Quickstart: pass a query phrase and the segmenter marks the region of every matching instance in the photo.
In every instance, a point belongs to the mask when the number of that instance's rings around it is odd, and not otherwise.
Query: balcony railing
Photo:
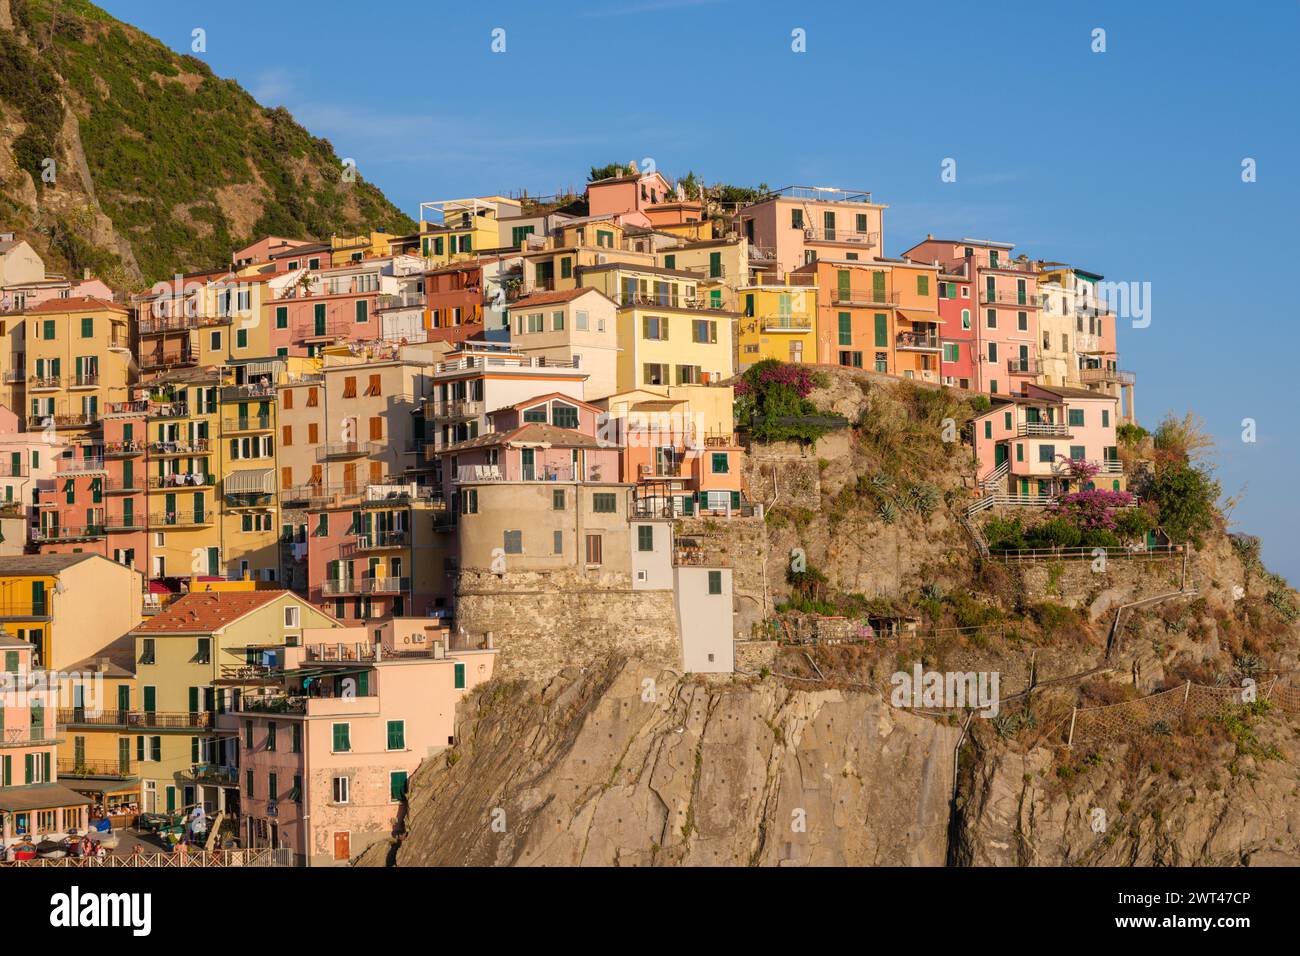
[[[62,757],[57,761],[58,775],[62,778],[98,778],[125,779],[134,776],[136,772],[135,760],[80,760]]]
[[[91,727],[135,727],[157,729],[187,729],[208,727],[212,725],[212,714],[206,711],[194,712],[171,712],[132,710],[106,710],[95,713],[84,708],[59,708],[57,719],[59,726],[72,727],[84,726]]]
[[[27,459],[26,455],[19,454],[16,461],[9,457],[0,458],[0,477],[26,477],[29,473]]]
[[[342,595],[389,594],[399,594],[410,590],[410,577],[364,577],[363,578],[342,580],[326,579],[322,584],[321,591],[323,595],[331,596]]]
[[[4,384],[18,384],[25,383],[27,379],[26,369],[20,368],[15,369],[5,370],[3,373],[2,380]]]
[[[201,438],[191,441],[187,440],[165,441],[154,441],[149,444],[150,452],[158,456],[182,456],[207,454],[213,452],[213,445],[210,439]]]
[[[28,601],[6,602],[0,603],[0,618],[37,618],[49,616],[50,606],[47,600],[42,599],[34,601]]]
[[[425,415],[428,420],[438,422],[465,420],[481,416],[484,412],[484,402],[480,400],[464,400],[434,401],[430,400],[425,403]]]
[[[223,431],[228,432],[259,431],[271,430],[272,426],[271,418],[269,414],[223,420]]]
[[[382,447],[377,443],[365,442],[339,442],[322,444],[316,448],[316,461],[362,457],[378,453]]]
[[[612,296],[619,307],[664,308],[692,311],[725,311],[731,309],[730,296],[711,297],[706,293],[696,296],[674,295],[670,293],[644,293],[623,291]]]
[[[939,350],[941,346],[939,337],[937,333],[901,332],[896,337],[896,347],[900,349],[915,350]]]
[[[210,525],[215,521],[214,513],[210,511],[179,511],[151,514],[149,520],[151,528],[170,527],[200,527]]]
[[[795,333],[812,331],[812,317],[782,316],[759,317],[758,323],[763,332],[770,333],[790,332]]]
[[[807,227],[803,229],[805,241],[849,243],[863,245],[874,246],[879,244],[879,232],[859,232],[855,230],[815,228]]]
[[[146,442],[140,440],[122,441],[104,442],[103,451],[105,458],[120,458],[131,457],[143,454],[146,448]]]
[[[196,364],[199,356],[192,350],[187,348],[175,352],[154,350],[140,353],[140,366],[144,369],[155,369]]]
[[[95,458],[62,458],[56,459],[56,472],[61,474],[84,473],[106,470],[103,458],[93,457]]]
[[[62,376],[41,376],[33,375],[28,378],[28,388],[33,391],[48,390],[56,390],[60,388],[62,383]]]
[[[96,539],[104,536],[106,532],[104,523],[98,524],[62,526],[43,526],[33,529],[31,532],[33,543],[49,543],[69,541],[82,541]]]
[[[143,475],[133,475],[129,482],[119,478],[105,478],[102,483],[102,488],[105,493],[116,494],[129,494],[143,491],[147,484]]]
[[[81,388],[98,386],[100,382],[100,377],[98,373],[84,373],[82,374],[73,376],[69,384],[70,388]]]
[[[138,515],[134,513],[130,515],[109,515],[104,520],[107,532],[126,532],[147,530],[146,516],[142,513]]]
[[[154,402],[149,405],[146,413],[148,418],[183,418],[189,415],[188,403],[184,402]]]
[[[1027,358],[1025,359],[1009,359],[1007,363],[1008,372],[1012,374],[1033,375],[1037,375],[1041,374],[1041,363],[1039,359],[1035,358]]]
[[[138,330],[141,335],[148,335],[230,324],[232,320],[232,316],[228,315],[199,316],[195,315],[143,318],[138,321]]]
[[[373,531],[355,536],[355,547],[359,550],[378,550],[405,547],[410,544],[410,532],[406,529],[394,529],[390,530]]]
[[[1067,424],[1054,422],[1027,422],[1018,424],[1016,432],[1018,437],[1070,437],[1071,431]]]
[[[211,474],[196,472],[177,472],[161,476],[153,475],[147,477],[147,485],[150,490],[170,489],[178,489],[192,487],[211,487],[215,482],[215,477]]]
[[[148,411],[149,403],[147,399],[138,399],[140,400],[107,402],[104,407],[106,415],[143,415]]]
[[[1022,306],[1026,308],[1041,308],[1045,298],[1043,294],[1027,292],[1023,294],[1015,291],[997,290],[990,292],[987,288],[980,291],[980,302],[985,304]]]
[[[221,402],[226,403],[244,401],[274,401],[276,396],[276,388],[270,384],[242,384],[244,385],[226,386],[221,389],[220,396]]]
[[[1096,368],[1080,370],[1080,380],[1085,383],[1116,383],[1126,385],[1134,385],[1136,381],[1136,376],[1134,372],[1115,369]]]
[[[897,305],[900,299],[899,293],[872,289],[848,289],[836,286],[831,292],[831,299],[834,304],[841,305],[886,306]]]

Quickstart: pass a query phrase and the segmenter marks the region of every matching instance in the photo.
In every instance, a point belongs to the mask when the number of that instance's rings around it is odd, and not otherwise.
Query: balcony
[[[450,422],[467,420],[477,418],[483,415],[485,406],[482,400],[460,400],[440,401],[426,400],[425,405],[425,415],[428,420],[434,422]]]
[[[19,477],[26,477],[29,473],[26,455],[18,454],[17,456],[0,458],[0,477],[14,478]]]
[[[215,512],[206,511],[187,511],[169,512],[150,514],[149,525],[151,529],[160,529],[165,527],[182,528],[196,528],[210,526],[215,522]]]
[[[688,311],[710,312],[727,311],[731,309],[730,295],[714,297],[704,292],[695,296],[676,295],[669,293],[644,293],[622,291],[612,297],[619,307],[634,307],[654,309],[670,309]]]
[[[237,418],[223,419],[223,433],[229,433],[260,431],[267,431],[273,428],[270,414]]]
[[[129,483],[120,478],[105,478],[102,484],[102,490],[107,494],[132,494],[142,492],[147,484],[142,476],[133,475]]]
[[[182,402],[151,402],[146,413],[147,417],[153,419],[181,418],[188,417],[189,413],[188,403]]]
[[[831,291],[832,304],[841,305],[871,307],[885,307],[896,306],[900,299],[899,293],[893,293],[882,290],[872,289],[868,290],[837,287]]]
[[[276,399],[276,389],[273,385],[249,384],[226,386],[220,390],[220,402],[229,403],[247,401],[261,401],[270,402]]]
[[[43,544],[49,544],[63,542],[83,542],[104,537],[106,533],[105,524],[93,524],[89,525],[57,526],[42,526],[31,530],[32,543]]]
[[[45,736],[42,728],[37,727],[29,730],[18,728],[0,730],[0,748],[21,748],[63,743],[63,739],[53,736]]]
[[[125,727],[164,730],[189,730],[212,727],[212,714],[206,711],[194,712],[172,712],[121,710],[107,710],[96,713],[85,708],[59,708],[57,719],[59,727],[75,728],[82,727]]]
[[[3,371],[2,380],[5,385],[24,384],[27,380],[27,374],[25,369],[21,368],[7,370]]]
[[[1071,437],[1072,433],[1069,426],[1063,423],[1049,422],[1023,422],[1017,424],[1016,433],[1018,437]]]
[[[57,429],[74,428],[83,428],[92,425],[98,420],[97,416],[84,412],[76,413],[62,412],[31,415],[27,416],[28,430],[33,431],[42,430],[51,426]]]
[[[328,579],[322,582],[321,593],[326,596],[396,594],[410,592],[410,577],[364,577],[359,579],[341,580]]]
[[[150,475],[147,479],[147,486],[150,491],[165,490],[177,490],[196,487],[212,487],[215,482],[215,476],[211,474],[198,472],[175,472],[165,475]]]
[[[807,333],[812,331],[812,317],[780,316],[766,316],[758,319],[758,323],[763,333]]]
[[[136,532],[147,530],[145,514],[134,514],[128,515],[110,515],[105,518],[105,528],[108,533]]]
[[[1131,386],[1136,384],[1136,376],[1134,372],[1115,369],[1098,368],[1080,369],[1080,379],[1084,384],[1112,383]]]
[[[194,315],[147,318],[140,319],[137,327],[140,335],[153,335],[230,324],[232,320],[231,315],[202,316]]]
[[[1023,359],[1010,359],[1007,363],[1007,370],[1011,374],[1036,376],[1042,374],[1041,363],[1039,359],[1035,358],[1027,358]]]
[[[56,458],[56,473],[61,474],[81,474],[105,471],[105,464],[103,458],[72,458]]]
[[[980,293],[980,302],[984,304],[1018,306],[1028,309],[1042,308],[1045,297],[1042,293],[1021,293],[1013,291],[983,289]]]
[[[173,457],[210,454],[214,449],[212,442],[205,438],[200,438],[193,441],[154,441],[149,443],[149,449],[152,454],[158,457]]]
[[[192,765],[189,769],[178,772],[182,779],[188,780],[194,783],[230,787],[235,787],[239,785],[238,769],[218,764],[201,764]]]
[[[317,483],[291,486],[281,492],[281,500],[283,504],[328,502],[337,498],[344,498],[358,496],[364,492],[366,486],[364,482],[353,481],[333,484]]]
[[[339,442],[335,443],[328,443],[318,446],[316,450],[316,461],[338,460],[363,457],[378,453],[382,446],[377,443],[365,442]]]
[[[59,778],[91,779],[98,778],[124,780],[135,776],[137,769],[135,760],[79,760],[61,757],[57,762]]]
[[[410,543],[410,532],[406,529],[389,529],[359,534],[355,536],[354,546],[357,550],[364,551],[382,550],[407,547]]]
[[[900,350],[919,351],[939,351],[941,347],[940,339],[937,333],[911,332],[900,332],[896,337],[896,348]]]
[[[879,242],[879,232],[859,232],[855,230],[829,229],[822,229],[807,227],[803,230],[805,242],[826,242],[845,243],[866,246],[877,246]]]
[[[96,387],[100,384],[100,375],[95,371],[94,373],[84,373],[80,375],[76,375],[69,380],[69,389],[91,388]]]
[[[50,613],[50,607],[48,599],[43,598],[36,600],[20,600],[0,603],[0,619],[17,619],[26,618],[35,619],[48,617]]]
[[[143,441],[133,440],[128,442],[124,441],[105,442],[103,446],[103,454],[106,459],[117,459],[133,457],[144,454],[147,444]]]
[[[149,404],[148,400],[142,400],[107,402],[104,407],[106,416],[124,415],[129,416],[144,415],[148,410]]]
[[[61,388],[62,382],[61,376],[39,376],[33,375],[27,379],[28,390],[34,392],[51,391],[55,391]]]
[[[346,337],[352,332],[354,325],[352,321],[335,319],[323,323],[309,322],[296,325],[294,331],[294,339],[302,341],[333,339]]]
[[[176,351],[151,350],[140,354],[140,369],[154,370],[195,365],[198,361],[198,355],[194,350],[187,348]]]

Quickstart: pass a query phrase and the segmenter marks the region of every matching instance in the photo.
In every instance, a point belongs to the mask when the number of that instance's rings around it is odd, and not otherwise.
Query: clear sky
[[[99,0],[110,13],[189,53],[193,28],[206,29],[206,60],[217,74],[234,78],[267,105],[283,105],[413,217],[420,201],[522,189],[539,195],[582,184],[590,165],[649,157],[671,177],[693,170],[708,182],[865,188],[886,204],[885,251],[893,256],[928,234],[1014,241],[1021,252],[1078,265],[1117,281],[1151,283],[1151,321],[1147,328],[1120,327],[1121,367],[1136,372],[1138,419],[1151,428],[1165,412],[1195,410],[1218,440],[1216,460],[1226,494],[1243,497],[1232,513],[1234,529],[1262,535],[1267,564],[1300,585],[1300,514],[1294,487],[1300,468],[1300,352],[1286,326],[1298,318],[1294,221],[1300,209],[1300,2],[1171,3],[1065,1],[998,3],[768,2],[764,0],[569,0],[565,2],[283,4],[181,0]],[[945,158],[956,159],[956,183],[939,179]],[[1241,181],[1245,158],[1256,160],[1257,182]],[[806,31],[806,53],[791,50],[795,29]],[[1243,442],[1243,419],[1255,420],[1256,441]],[[495,28],[505,30],[505,52],[491,51]],[[1093,52],[1095,29],[1105,29],[1105,52]]]

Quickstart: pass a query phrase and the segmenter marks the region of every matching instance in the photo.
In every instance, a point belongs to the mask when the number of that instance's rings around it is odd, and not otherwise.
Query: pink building
[[[5,521],[3,546],[5,553],[21,553],[27,541],[29,529],[35,517],[39,490],[54,488],[55,462],[66,450],[64,443],[50,444],[43,433],[21,431],[19,415],[0,405],[0,487],[0,520]]]
[[[5,847],[48,839],[61,839],[72,829],[84,830],[89,822],[90,799],[57,783],[57,762],[55,753],[59,740],[56,733],[57,692],[44,686],[44,677],[32,669],[33,645],[0,630],[0,656],[4,664],[0,677],[0,731],[4,740],[0,752],[0,844]]]
[[[560,482],[619,481],[621,450],[600,440],[597,435],[601,408],[556,391],[487,413],[491,423],[486,433],[440,450],[443,498],[450,501],[455,495],[456,485],[462,481],[500,481],[504,482],[555,481]]]
[[[1114,432],[1118,421],[1118,398],[1085,389],[1025,384],[1020,393],[973,420],[973,442],[982,494],[1008,495],[1027,503],[1044,503],[1056,495],[1081,490],[1070,476],[1069,461],[1085,461],[1098,467],[1098,475],[1087,485],[1123,491],[1124,480]]]
[[[979,345],[975,323],[976,308],[972,298],[972,286],[969,278],[961,273],[945,273],[941,268],[938,278],[938,303],[940,320],[941,364],[940,368],[941,382],[946,385],[967,389],[976,388]]]
[[[304,272],[300,280],[286,286],[270,302],[270,345],[276,356],[316,356],[323,347],[340,342],[377,340],[382,337],[381,322],[377,312],[384,289],[381,274],[387,260],[371,260],[337,269]],[[328,265],[328,251],[320,254]]]
[[[303,646],[285,648],[284,685],[260,696],[245,695],[239,712],[233,715],[240,743],[241,807],[245,845],[287,847],[310,865],[343,865],[373,844],[390,839],[401,810],[409,779],[423,760],[456,743],[455,706],[464,695],[492,676],[495,651],[490,648],[449,650],[450,632],[426,620],[397,619],[372,627],[304,630]]]
[[[1023,257],[1011,259],[1012,244],[971,239],[937,240],[931,236],[904,253],[905,257],[918,261],[937,261],[942,272],[970,283],[974,330],[978,347],[972,387],[987,394],[1018,395],[1022,384],[1034,382],[1040,373],[1038,346],[1038,319],[1042,298],[1039,292],[1036,265]]]
[[[651,208],[660,204],[673,202],[676,198],[675,192],[664,176],[656,171],[641,173],[630,173],[591,182],[587,187],[589,215],[595,217],[609,215],[618,216],[620,225],[652,226],[652,217],[648,214]]]

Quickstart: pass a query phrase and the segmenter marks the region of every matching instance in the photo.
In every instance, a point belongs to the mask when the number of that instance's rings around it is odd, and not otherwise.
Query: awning
[[[254,494],[263,495],[276,493],[276,486],[273,468],[229,471],[223,480],[223,494],[229,495],[236,494]]]
[[[81,794],[97,794],[102,796],[138,792],[140,787],[140,781],[138,777],[108,780],[104,779],[88,779],[76,781],[70,788]]]
[[[0,810],[12,812],[22,812],[88,805],[92,802],[88,797],[56,783],[46,783],[27,786],[0,788]]]
[[[897,309],[896,313],[901,321],[940,324],[945,324],[937,313],[912,310]]]

